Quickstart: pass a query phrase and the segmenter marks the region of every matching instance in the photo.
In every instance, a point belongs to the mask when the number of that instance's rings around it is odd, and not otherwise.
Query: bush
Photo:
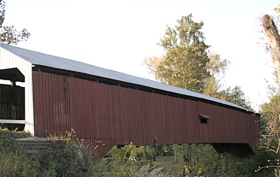
[[[0,176],[19,177],[39,176],[38,170],[36,170],[36,162],[32,161],[26,157],[26,156],[20,148],[16,145],[15,140],[17,138],[22,138],[31,136],[29,135],[31,134],[25,132],[11,131],[7,130],[9,129],[4,129],[0,128],[0,160],[1,158],[0,165]]]
[[[100,163],[99,163],[94,167],[95,173],[94,177],[112,177],[110,176],[119,177],[128,177],[137,176],[136,172],[139,166],[138,161],[135,157],[131,158],[131,152],[128,152],[129,146],[131,145],[126,145],[125,147],[121,148],[113,147],[106,158],[102,159]]]
[[[78,177],[82,176],[85,177],[93,175],[93,167],[94,163],[93,158],[93,154],[88,151],[87,147],[80,142],[74,141],[68,137],[69,133],[65,136],[64,140],[56,141],[51,141],[50,145],[45,150],[31,156],[24,153],[24,150],[15,143],[15,138],[22,137],[26,137],[29,135],[26,135],[14,132],[10,132],[6,130],[0,130],[0,143],[1,147],[0,156],[0,176],[19,177],[35,177],[39,176],[46,177],[65,176]]]
[[[84,146],[76,143],[72,141],[67,142],[59,141],[54,141],[50,145],[45,152],[41,153],[33,158],[38,159],[39,163],[40,169],[44,172],[45,176],[82,176],[91,176],[92,173],[93,161],[92,157]]]

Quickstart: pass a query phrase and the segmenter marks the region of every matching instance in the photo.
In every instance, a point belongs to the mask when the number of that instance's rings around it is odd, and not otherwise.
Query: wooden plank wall
[[[109,148],[114,145],[124,145],[132,142],[137,145],[153,145],[156,138],[156,144],[220,143],[248,143],[254,151],[258,139],[259,123],[259,117],[248,113],[200,101],[179,98],[166,95],[143,91],[135,89],[121,87],[117,85],[110,85],[81,79],[42,72],[33,71],[34,110],[35,132],[35,136],[47,136],[50,134],[62,134],[67,130],[73,129],[77,132],[77,136],[91,141],[96,140],[107,142],[102,144],[104,153]],[[199,114],[209,115],[210,117],[205,125],[200,122]]]

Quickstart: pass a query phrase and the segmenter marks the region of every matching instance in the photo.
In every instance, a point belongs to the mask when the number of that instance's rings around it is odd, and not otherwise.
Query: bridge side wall
[[[111,85],[65,76],[41,72],[33,71],[34,114],[35,130],[35,136],[47,136],[51,134],[64,134],[65,131],[72,128],[77,132],[77,136],[91,142],[96,143],[103,149],[104,153],[114,145],[124,145],[132,142],[137,145],[170,144],[205,143],[247,143],[254,149],[257,141],[258,123],[258,117],[247,113],[195,100],[186,99],[128,88],[121,87],[117,85]],[[207,123],[201,123],[200,114],[206,116]]]

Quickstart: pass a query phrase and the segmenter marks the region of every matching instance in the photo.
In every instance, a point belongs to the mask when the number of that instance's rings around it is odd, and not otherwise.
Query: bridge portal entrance
[[[7,128],[11,130],[24,130],[25,122],[25,88],[19,85],[24,85],[24,81],[25,81],[24,75],[20,72],[18,68],[9,68],[11,69],[6,69],[0,70],[0,126],[3,128]]]

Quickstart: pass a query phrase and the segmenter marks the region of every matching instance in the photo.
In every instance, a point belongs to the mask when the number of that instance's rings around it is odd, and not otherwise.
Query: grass
[[[153,162],[153,165],[164,168],[164,172],[168,173],[169,174],[173,174],[177,176],[182,175],[183,170],[184,166],[183,158],[176,161],[174,160],[174,156],[157,156],[156,159],[157,160]]]

